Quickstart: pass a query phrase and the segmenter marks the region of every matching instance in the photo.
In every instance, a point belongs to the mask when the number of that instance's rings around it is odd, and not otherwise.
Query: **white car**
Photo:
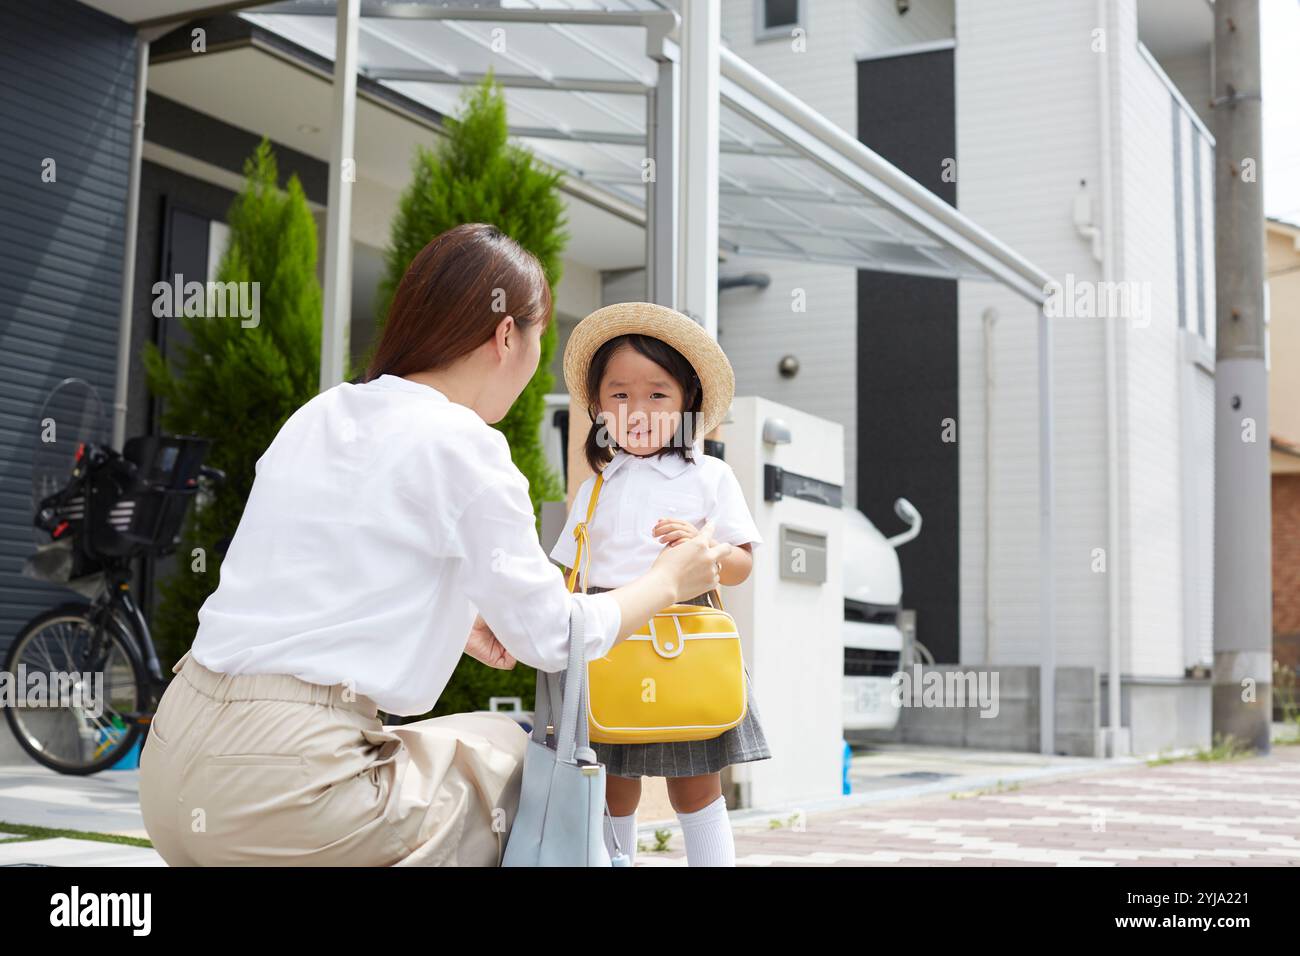
[[[844,609],[843,635],[844,647],[843,718],[845,730],[892,729],[897,723],[900,714],[891,697],[893,675],[900,670],[905,638],[899,624],[902,594],[901,571],[895,548],[920,534],[921,516],[905,498],[895,501],[895,511],[909,526],[907,532],[887,539],[859,509],[846,508],[843,571]]]

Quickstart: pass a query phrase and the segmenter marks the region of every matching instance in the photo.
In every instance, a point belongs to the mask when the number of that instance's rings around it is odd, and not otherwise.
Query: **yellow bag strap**
[[[596,476],[589,502],[585,521],[580,522],[575,526],[574,534],[577,544],[574,563],[568,582],[568,590],[572,592],[575,586],[579,568],[582,567],[582,593],[586,593],[590,546],[587,534],[587,526],[592,520],[598,497],[603,481],[603,472]]]
[[[577,524],[574,529],[574,536],[577,543],[573,568],[571,569],[567,585],[569,591],[573,592],[579,576],[579,568],[581,568],[582,593],[586,594],[587,580],[587,571],[589,566],[590,548],[587,527],[592,520],[603,481],[603,473],[597,473],[590,497],[585,520]],[[719,589],[715,588],[708,593],[715,598],[718,610],[724,610]]]

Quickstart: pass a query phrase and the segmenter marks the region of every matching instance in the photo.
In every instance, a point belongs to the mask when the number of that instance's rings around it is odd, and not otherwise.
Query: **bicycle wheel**
[[[98,626],[91,605],[73,603],[44,612],[27,623],[12,644],[6,658],[6,669],[17,683],[17,695],[22,706],[4,707],[13,735],[32,758],[46,767],[70,775],[92,774],[113,765],[132,748],[143,732],[137,718],[147,698],[146,673],[138,655],[117,627]],[[37,690],[44,685],[45,692],[38,697]]]

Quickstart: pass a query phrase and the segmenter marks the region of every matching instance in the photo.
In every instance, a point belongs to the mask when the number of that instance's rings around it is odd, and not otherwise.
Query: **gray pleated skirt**
[[[617,744],[593,741],[591,745],[607,772],[622,777],[681,777],[715,773],[732,764],[768,759],[772,756],[761,726],[759,713],[746,666],[747,712],[740,724],[714,738],[696,741],[630,744]],[[710,602],[708,595],[701,595],[682,603],[708,606]],[[590,586],[587,593],[597,593],[611,589]]]

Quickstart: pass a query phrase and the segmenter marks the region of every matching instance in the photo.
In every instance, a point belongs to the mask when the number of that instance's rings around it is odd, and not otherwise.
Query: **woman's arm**
[[[715,563],[720,563],[726,568],[726,550],[738,550],[729,545],[711,542],[714,525],[710,520],[689,543],[690,547],[664,549],[648,572],[634,582],[602,593],[610,595],[618,603],[621,613],[621,623],[615,646],[642,627],[657,612],[667,606],[706,592],[721,583],[713,568]]]
[[[724,556],[721,560],[720,585],[733,586],[744,582],[750,574],[753,566],[752,543],[748,542],[739,545],[721,544],[725,551]],[[702,529],[697,529],[691,523],[677,519],[663,519],[655,525],[652,533],[669,549],[702,533]]]
[[[454,526],[463,566],[457,584],[473,602],[490,631],[510,655],[528,665],[551,673],[565,668],[568,658],[568,628],[572,609],[583,613],[588,660],[604,656],[616,643],[643,626],[658,609],[715,587],[726,546],[711,543],[712,524],[706,525],[697,538],[662,553],[645,576],[623,587],[597,594],[569,594],[562,577],[541,548],[525,479],[502,469],[502,480],[490,481],[464,508]]]

